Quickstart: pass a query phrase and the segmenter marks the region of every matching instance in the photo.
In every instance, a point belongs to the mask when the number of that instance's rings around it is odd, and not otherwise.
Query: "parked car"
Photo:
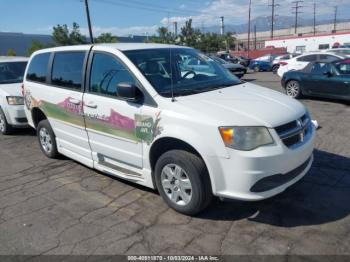
[[[27,120],[25,116],[23,105],[23,96],[21,92],[21,87],[24,73],[28,59],[23,57],[0,57],[0,131],[3,135],[7,135],[11,133],[14,128],[23,127],[27,126]]]
[[[327,50],[327,52],[339,55],[349,57],[350,59],[350,48],[335,48],[337,49],[333,49]]]
[[[36,129],[41,150],[47,157],[54,158],[60,153],[97,170],[152,188],[156,188],[166,203],[179,212],[192,215],[201,211],[210,203],[213,195],[218,197],[253,201],[271,197],[283,191],[303,177],[312,166],[315,131],[308,110],[299,102],[283,94],[249,83],[242,82],[213,60],[191,48],[157,44],[134,44],[127,43],[57,47],[37,51],[31,57],[25,73],[24,87],[25,99],[25,109],[30,125]],[[186,69],[183,64],[189,59],[197,59],[207,66],[208,72],[202,73]]]
[[[244,67],[248,67],[250,62],[250,59],[242,56],[235,56],[226,52],[218,52],[217,56],[222,59],[226,61],[231,63],[240,64],[244,66]]]
[[[247,69],[243,66],[239,64],[236,64],[228,62],[218,57],[214,56],[210,56],[213,60],[217,62],[227,69],[233,74],[239,78],[241,78],[247,73]]]
[[[300,55],[301,54],[292,53],[290,54],[286,54],[275,57],[275,58],[272,63],[272,71],[276,74],[280,66],[280,64],[284,64],[285,63],[284,61],[288,60]]]
[[[300,70],[306,67],[310,62],[321,61],[326,62],[330,62],[335,61],[340,59],[344,59],[344,56],[339,55],[330,53],[320,52],[316,52],[314,53],[310,53],[301,55],[293,58],[280,64],[280,66],[277,72],[278,76],[282,77],[286,72],[293,70]]]
[[[299,98],[303,95],[316,96],[350,100],[350,59],[346,60],[342,60],[333,62],[321,62],[323,61],[312,62],[302,70],[290,71],[284,74],[281,83],[285,90],[287,95],[295,98]]]
[[[255,71],[255,72],[264,71],[271,71],[272,69],[273,61],[277,55],[266,55],[261,57],[260,57],[250,61],[249,68]]]

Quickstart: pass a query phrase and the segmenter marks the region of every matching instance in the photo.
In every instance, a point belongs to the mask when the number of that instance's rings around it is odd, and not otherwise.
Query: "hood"
[[[22,83],[15,83],[13,84],[0,84],[0,92],[7,96],[21,96],[22,98],[22,91],[21,89]]]
[[[298,101],[278,92],[249,83],[245,83],[239,85],[208,92],[188,96],[178,97],[177,101],[185,107],[185,110],[190,110],[199,117],[203,119],[208,119],[208,117],[217,124],[223,126],[237,125],[242,126],[263,126],[272,128],[294,120],[301,117],[306,111],[305,107]]]

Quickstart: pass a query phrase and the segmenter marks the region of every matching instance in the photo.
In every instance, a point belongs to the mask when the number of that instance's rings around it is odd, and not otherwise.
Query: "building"
[[[322,50],[329,49],[333,47],[337,47],[340,45],[350,45],[350,32],[348,33],[338,33],[318,35],[305,35],[294,37],[289,37],[281,38],[270,40],[265,41],[265,46],[269,46],[278,48],[279,47],[283,47],[287,48],[287,52],[294,53],[299,53],[317,51]]]
[[[338,42],[342,44],[350,42],[350,38],[349,41],[343,39],[341,35],[345,35],[346,38],[350,37],[350,28],[350,22],[344,22],[336,24],[336,30],[334,30],[334,24],[317,25],[314,33],[314,27],[312,26],[298,27],[297,33],[296,35],[294,27],[286,29],[274,30],[274,39],[271,39],[271,31],[257,32],[255,36],[253,31],[250,36],[250,50],[259,49],[270,46],[280,47],[284,47],[288,49],[288,52],[293,52],[297,51],[296,48],[298,39],[303,39],[300,45],[301,46],[305,45],[305,51],[313,51],[318,50],[318,46],[315,50],[315,45],[310,41],[304,39],[310,39],[315,36],[326,36],[331,37],[328,42],[328,39],[324,44],[328,44],[329,43],[330,47],[339,40]],[[239,44],[235,46],[237,50],[246,50],[248,46],[248,33],[240,34],[235,36]],[[291,45],[289,41],[282,43],[287,39],[294,39],[295,43],[295,48],[291,47],[294,46],[294,41]],[[325,39],[319,38],[315,43]],[[274,41],[278,41],[282,39],[282,42],[271,42]],[[323,44],[320,42],[321,43],[317,45]],[[336,38],[332,38],[334,36]]]
[[[53,42],[51,35],[31,34],[18,33],[8,32],[0,32],[0,56],[7,54],[10,49],[14,50],[17,56],[28,56],[28,50],[32,45],[33,41],[39,42],[43,44],[48,44]],[[144,42],[147,38],[147,36],[135,36],[131,35],[126,37],[117,37],[119,42],[125,43],[140,42]]]
[[[50,35],[30,34],[17,33],[7,32],[0,32],[0,55],[6,55],[9,49],[10,50],[11,49],[15,51],[17,56],[27,56],[28,54],[28,50],[31,46],[33,41],[37,41],[44,44],[47,44],[52,42],[52,38]]]

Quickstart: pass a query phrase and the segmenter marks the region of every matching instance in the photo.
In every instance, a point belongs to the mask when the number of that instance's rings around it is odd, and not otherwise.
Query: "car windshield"
[[[163,48],[159,49],[150,49],[140,50],[124,51],[125,55],[138,67],[141,72],[148,80],[159,94],[166,97],[187,95],[209,91],[230,86],[240,84],[240,80],[212,59],[193,49],[187,48]]]
[[[220,64],[229,64],[229,62],[225,61],[225,60],[218,57],[210,56],[210,58],[211,58]]]
[[[2,84],[19,83],[23,81],[23,77],[27,62],[3,62],[1,63],[0,64],[0,84]]]

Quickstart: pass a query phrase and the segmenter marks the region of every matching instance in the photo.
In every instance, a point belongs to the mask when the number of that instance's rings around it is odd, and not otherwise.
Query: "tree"
[[[34,40],[33,42],[32,40],[32,44],[31,46],[28,50],[27,53],[29,57],[33,52],[34,52],[38,50],[43,49],[49,47],[49,45],[42,44],[41,42]]]
[[[54,43],[58,46],[65,45],[70,45],[85,44],[86,42],[86,38],[80,32],[79,25],[75,23],[74,21],[73,26],[71,31],[69,30],[67,25],[66,24],[54,26],[53,29],[53,35],[52,33]]]
[[[118,42],[118,38],[115,36],[114,36],[110,33],[103,33],[101,34],[96,38],[94,40],[95,43],[116,43]]]
[[[170,32],[168,30],[166,27],[159,27],[157,30],[158,36],[154,36],[149,38],[146,42],[158,43],[169,44],[174,44],[176,39],[175,40],[175,36]]]
[[[7,54],[7,56],[16,56],[16,53],[14,49],[8,49]]]
[[[200,30],[192,28],[192,19],[189,19],[189,20],[185,22],[185,24],[181,29],[180,40],[181,44],[192,47],[197,48],[201,40],[201,34]]]

